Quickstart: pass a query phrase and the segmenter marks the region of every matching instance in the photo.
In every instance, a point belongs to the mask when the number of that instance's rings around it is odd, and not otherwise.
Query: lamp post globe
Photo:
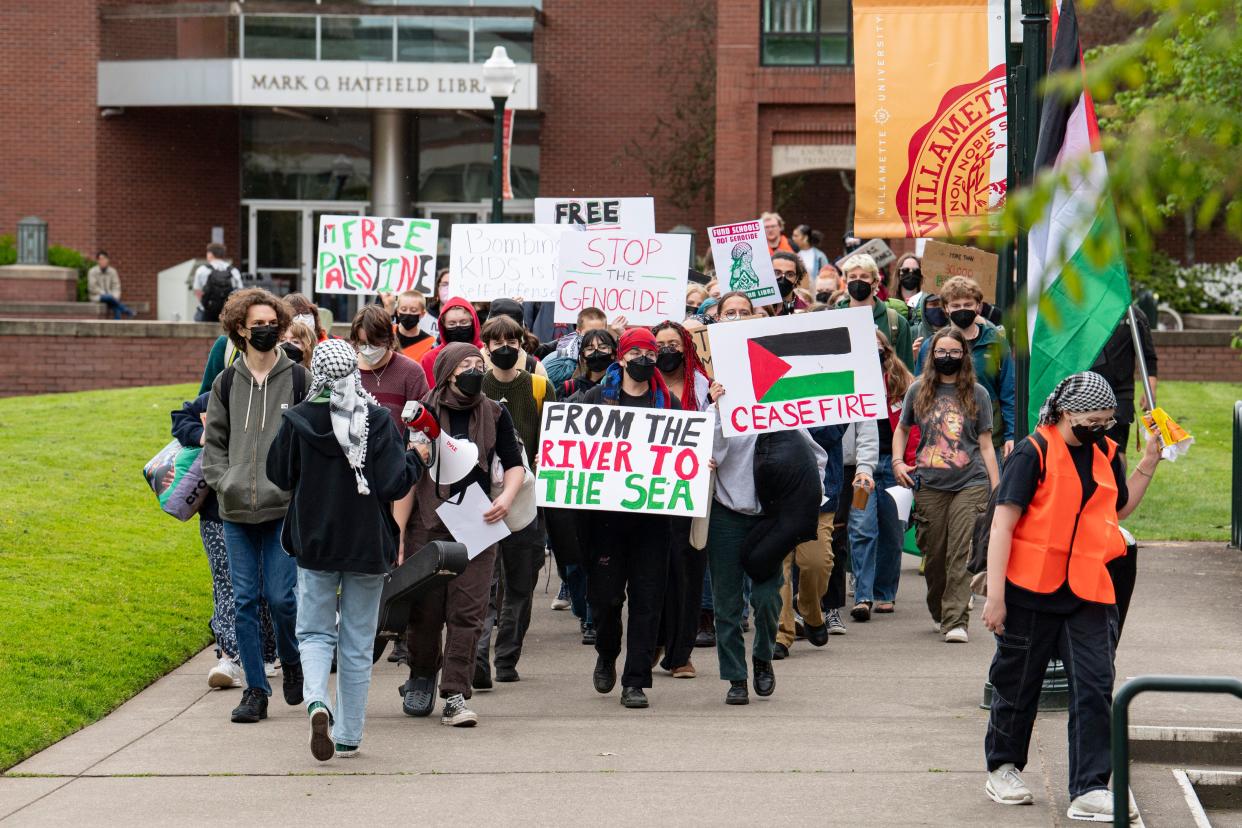
[[[503,46],[496,46],[488,60],[483,65],[483,80],[486,91],[493,102],[494,112],[492,183],[492,199],[491,222],[496,223],[503,221],[502,187],[503,126],[504,110],[507,99],[512,95],[517,79],[516,65]]]

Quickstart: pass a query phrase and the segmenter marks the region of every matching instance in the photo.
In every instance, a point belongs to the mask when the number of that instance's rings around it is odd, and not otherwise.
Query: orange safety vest
[[[1046,442],[1046,453],[1032,440],[1043,461],[1044,477],[1027,508],[1015,527],[1006,577],[1012,584],[1037,593],[1053,593],[1068,581],[1071,591],[1084,600],[1107,604],[1116,603],[1111,575],[1106,568],[1106,563],[1125,554],[1126,544],[1120,531],[1116,507],[1118,490],[1110,464],[1117,450],[1116,444],[1109,438],[1093,453],[1092,474],[1097,488],[1086,504],[1082,503],[1082,484],[1066,443],[1055,426],[1042,426],[1037,430]]]

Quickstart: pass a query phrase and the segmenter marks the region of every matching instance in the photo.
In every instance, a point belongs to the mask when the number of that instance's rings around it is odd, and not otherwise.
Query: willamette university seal
[[[981,216],[1001,206],[1005,200],[1006,182],[1003,170],[993,179],[992,162],[994,154],[1006,148],[1007,98],[1005,67],[1002,63],[989,71],[980,81],[954,87],[945,94],[934,116],[913,134],[909,144],[909,169],[898,190],[897,207],[910,237],[949,235],[945,226],[969,216]]]

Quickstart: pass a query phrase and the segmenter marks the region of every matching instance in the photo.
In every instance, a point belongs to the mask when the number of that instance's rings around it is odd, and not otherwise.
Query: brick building
[[[222,237],[240,268],[288,290],[310,285],[316,215],[330,212],[395,212],[440,217],[443,236],[452,222],[487,220],[490,188],[491,104],[478,85],[482,61],[500,44],[520,66],[512,163],[515,198],[505,206],[510,221],[531,217],[535,195],[655,195],[657,228],[693,227],[702,253],[706,225],[744,219],[770,208],[824,231],[826,251],[835,253],[850,222],[854,159],[851,9],[849,0],[484,0],[264,0],[193,2],[174,0],[43,0],[16,4],[0,20],[5,127],[0,132],[0,233],[12,233],[20,216],[37,215],[49,221],[51,241],[87,252],[108,248],[125,281],[125,298],[157,308],[157,272],[201,254],[207,241]],[[1220,233],[1199,241],[1200,258],[1230,258],[1240,251]],[[383,80],[399,90],[388,95],[367,86]],[[1172,233],[1165,246],[1177,255],[1183,243]]]

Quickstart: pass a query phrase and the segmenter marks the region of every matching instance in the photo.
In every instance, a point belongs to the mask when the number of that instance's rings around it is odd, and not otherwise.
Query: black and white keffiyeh
[[[1094,372],[1086,371],[1071,375],[1060,382],[1042,405],[1039,414],[1039,425],[1052,425],[1059,421],[1063,412],[1082,412],[1116,408],[1117,402],[1114,392],[1104,377]]]
[[[359,494],[367,495],[371,492],[362,471],[365,462],[368,437],[368,402],[377,404],[373,397],[363,388],[357,366],[357,356],[353,347],[345,341],[329,339],[314,348],[311,363],[312,382],[307,399],[315,400],[326,390],[330,391],[329,405],[333,431],[356,477]]]

